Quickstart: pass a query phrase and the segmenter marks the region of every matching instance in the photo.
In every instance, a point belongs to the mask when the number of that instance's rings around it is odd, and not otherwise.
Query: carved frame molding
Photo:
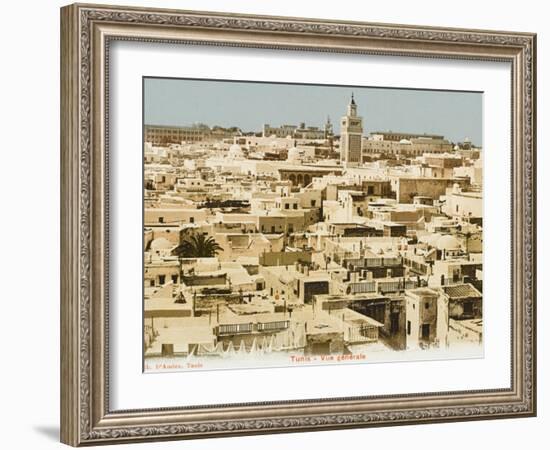
[[[535,278],[536,274],[535,139],[536,38],[534,34],[318,20],[76,4],[61,9],[61,92],[62,239],[61,426],[62,441],[75,446],[133,441],[321,430],[325,429],[529,416],[536,415],[536,393]],[[412,56],[418,57],[510,61],[512,69],[512,210],[512,384],[511,389],[296,401],[132,411],[111,411],[108,406],[108,239],[108,116],[107,101],[109,44],[114,40],[127,40],[317,51]]]

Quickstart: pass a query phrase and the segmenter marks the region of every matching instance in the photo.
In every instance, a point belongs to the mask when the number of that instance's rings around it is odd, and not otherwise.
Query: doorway
[[[422,340],[427,341],[429,340],[430,336],[430,324],[423,324],[422,327],[421,332],[421,336]]]

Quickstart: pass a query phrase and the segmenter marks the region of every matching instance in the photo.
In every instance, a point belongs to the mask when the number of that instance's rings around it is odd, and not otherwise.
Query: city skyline
[[[363,118],[365,136],[374,131],[395,131],[413,133],[439,134],[453,142],[460,142],[468,138],[476,145],[482,145],[482,93],[478,92],[422,90],[418,89],[297,84],[238,81],[154,78],[144,77],[144,123],[148,125],[184,126],[201,123],[211,126],[237,127],[246,132],[259,132],[265,123],[275,126],[305,122],[306,126],[322,127],[329,116],[334,126],[335,133],[340,134],[340,119],[344,113],[353,92],[358,106],[358,115]],[[184,103],[192,107],[183,107]]]
[[[146,122],[153,121],[155,114],[169,123],[177,116],[182,126],[143,126],[143,368],[145,372],[214,370],[251,367],[282,367],[428,359],[482,358],[483,354],[483,148],[475,145],[481,122],[469,128],[460,120],[481,114],[481,94],[346,87],[154,79],[145,83]],[[199,123],[218,124],[222,129],[182,125]],[[327,113],[332,116],[336,140],[331,127],[323,127]]]

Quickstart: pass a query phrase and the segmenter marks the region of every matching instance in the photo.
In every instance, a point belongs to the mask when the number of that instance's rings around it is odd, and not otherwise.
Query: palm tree
[[[201,233],[185,237],[180,244],[173,251],[174,254],[180,258],[188,258],[211,257],[216,256],[218,252],[223,251],[223,249],[212,237],[208,237]]]

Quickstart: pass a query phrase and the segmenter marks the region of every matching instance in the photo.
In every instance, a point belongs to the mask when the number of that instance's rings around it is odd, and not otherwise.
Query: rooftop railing
[[[284,330],[289,328],[290,322],[289,320],[285,320],[281,321],[277,321],[253,323],[229,324],[220,324],[215,328],[215,332],[218,336],[227,335],[246,334],[256,332],[275,332]]]

